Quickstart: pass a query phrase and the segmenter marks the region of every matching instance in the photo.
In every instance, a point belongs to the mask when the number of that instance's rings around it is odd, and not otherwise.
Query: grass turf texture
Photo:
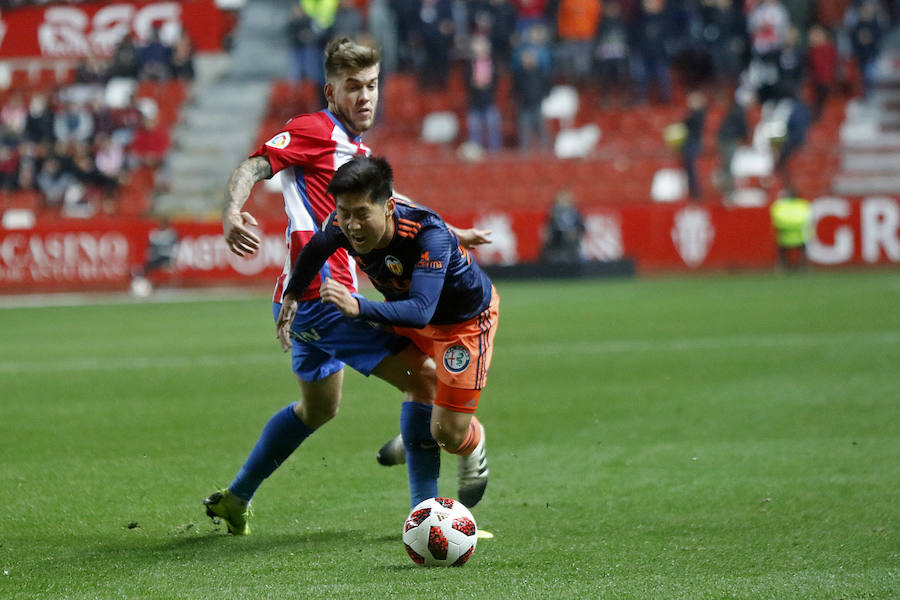
[[[383,383],[348,372],[341,414],[302,446],[256,495],[252,537],[233,539],[203,516],[202,497],[231,480],[269,416],[298,395],[286,358],[277,348],[267,298],[0,310],[0,490],[0,598],[388,598],[896,598],[900,593],[900,391],[900,277],[895,270],[795,276],[744,275],[708,278],[498,284],[503,306],[493,365],[479,411],[487,428],[492,477],[485,500],[473,510],[479,525],[494,532],[463,569],[425,570],[412,565],[399,540],[408,505],[405,469],[378,467],[373,452],[398,429],[399,396]],[[455,462],[445,456],[441,493],[455,496]]]

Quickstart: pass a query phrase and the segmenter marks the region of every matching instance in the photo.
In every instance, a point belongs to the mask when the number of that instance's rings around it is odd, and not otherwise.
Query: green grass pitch
[[[493,532],[462,569],[421,569],[408,559],[399,538],[408,503],[405,469],[377,466],[374,451],[398,429],[400,396],[383,383],[348,372],[341,413],[299,449],[256,495],[252,537],[232,538],[205,518],[200,502],[211,491],[230,482],[269,416],[298,396],[286,357],[277,346],[266,294],[225,299],[0,309],[0,598],[666,598],[888,599],[900,597],[900,280],[896,269],[778,276],[765,274],[599,281],[500,282],[501,320],[489,381],[478,412],[486,426],[492,478],[484,501],[473,511],[480,526]],[[455,496],[455,462],[445,455],[441,493]]]

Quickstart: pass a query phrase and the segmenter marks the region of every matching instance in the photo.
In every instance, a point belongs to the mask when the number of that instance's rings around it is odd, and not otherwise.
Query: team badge
[[[291,138],[289,132],[283,132],[276,135],[266,142],[265,145],[276,149],[283,149],[289,145]]]
[[[400,260],[393,256],[389,255],[386,256],[384,261],[387,268],[396,276],[400,276],[403,272],[403,266]]]
[[[443,358],[443,363],[446,369],[453,373],[459,373],[465,370],[470,365],[470,354],[467,348],[461,345],[455,345],[446,349]]]

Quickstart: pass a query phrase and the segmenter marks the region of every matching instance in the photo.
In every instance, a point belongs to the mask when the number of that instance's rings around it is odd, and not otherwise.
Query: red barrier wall
[[[741,268],[772,268],[776,253],[767,207],[731,209],[716,205],[648,205],[595,208],[584,211],[588,230],[582,244],[587,257],[599,260],[634,259],[638,272]],[[27,230],[0,230],[0,293],[97,289],[127,289],[132,269],[145,261],[148,234],[156,225],[149,220],[97,220],[42,224]],[[807,246],[810,263],[825,266],[889,264],[900,265],[900,200],[893,198],[874,197],[861,199],[821,198],[813,202],[813,237]],[[270,221],[261,224],[263,244],[258,254],[246,260],[228,252],[218,223],[175,223],[180,239],[172,272],[155,275],[180,286],[231,284],[272,284],[282,269],[285,256],[284,222]],[[480,215],[462,213],[445,215],[454,225],[493,229],[494,243],[476,251],[479,262],[486,264],[511,264],[538,260],[545,214],[541,211],[511,210]]]
[[[586,209],[585,216],[588,231],[583,242],[584,253],[591,259],[608,260],[629,257],[635,260],[637,271],[739,268],[769,268],[777,257],[768,208],[728,208],[718,205],[644,205]],[[873,197],[858,199],[823,197],[812,202],[812,236],[808,244],[808,256],[811,263],[825,266],[836,265],[900,264],[900,202],[897,198]],[[480,262],[507,264],[537,260],[542,239],[540,233],[547,214],[522,210],[494,213],[478,217],[468,214],[450,216],[447,220],[463,226],[473,225],[494,230],[494,244],[478,252]]]
[[[188,32],[198,51],[221,51],[223,36],[226,32],[227,24],[223,14],[216,7],[213,0],[155,1],[133,0],[121,2],[99,2],[41,7],[29,7],[3,11],[0,20],[0,58],[40,57],[45,58],[81,58],[89,55],[110,56],[119,40],[127,33],[134,33],[141,42],[147,39],[153,26],[180,25]]]

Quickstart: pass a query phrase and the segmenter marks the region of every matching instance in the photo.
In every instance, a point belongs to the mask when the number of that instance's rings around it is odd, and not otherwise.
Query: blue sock
[[[401,432],[406,450],[411,502],[411,508],[424,500],[438,495],[438,480],[441,459],[440,450],[430,432],[430,422],[432,407],[415,402],[407,401],[402,404],[401,413]]]
[[[265,426],[255,446],[229,488],[232,493],[245,500],[250,500],[262,482],[276,470],[306,438],[315,431],[307,426],[294,414],[293,403],[275,414]]]

